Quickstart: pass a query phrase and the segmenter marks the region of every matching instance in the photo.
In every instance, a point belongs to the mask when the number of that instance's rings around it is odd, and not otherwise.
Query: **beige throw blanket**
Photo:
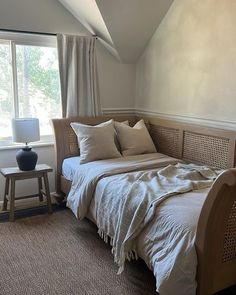
[[[128,173],[112,177],[106,181],[106,185],[101,195],[95,199],[97,214],[97,224],[100,236],[107,242],[109,236],[111,243],[115,261],[119,267],[118,273],[122,272],[124,268],[125,259],[129,260],[137,257],[136,238],[142,230],[154,216],[156,208],[163,200],[175,194],[179,194],[194,190],[205,188],[211,186],[214,180],[220,172],[213,169],[201,166],[181,164],[170,165],[158,171],[156,170],[136,172]]]

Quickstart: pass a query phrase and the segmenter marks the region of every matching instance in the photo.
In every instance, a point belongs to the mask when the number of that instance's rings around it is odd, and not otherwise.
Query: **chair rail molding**
[[[135,109],[133,108],[103,108],[102,110],[102,114],[105,115],[112,115],[117,114],[115,115],[119,114],[122,115],[126,114],[130,114],[134,115],[135,113]]]
[[[144,109],[134,108],[103,108],[102,112],[104,116],[105,115],[111,115],[118,114],[122,115],[127,114],[135,114],[141,116],[153,116],[162,119],[166,119],[178,121],[183,123],[192,124],[196,124],[198,125],[210,127],[223,129],[236,131],[236,121],[215,120],[208,118],[203,118],[192,116],[173,114],[168,114]]]

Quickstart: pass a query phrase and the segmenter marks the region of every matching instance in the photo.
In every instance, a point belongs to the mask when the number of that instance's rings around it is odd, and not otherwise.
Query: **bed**
[[[188,162],[208,165],[227,170],[219,176],[208,193],[206,198],[202,200],[201,211],[199,212],[198,223],[196,231],[195,246],[197,257],[197,294],[211,294],[228,287],[236,284],[236,174],[235,169],[229,169],[235,167],[235,132],[211,128],[205,128],[193,125],[186,125],[177,122],[157,119],[158,118],[145,117],[150,133],[158,151],[171,157],[181,159]],[[97,118],[79,118],[57,119],[53,120],[55,138],[56,158],[56,185],[57,199],[62,201],[68,193],[71,187],[71,182],[69,176],[65,177],[62,172],[63,160],[72,158],[72,162],[76,163],[75,157],[79,157],[79,151],[76,137],[70,125],[71,122],[80,122],[93,125],[106,121],[109,117],[99,117]],[[114,120],[121,121],[128,120],[132,124],[136,123],[139,117],[133,116],[113,116]],[[96,218],[94,212],[94,204],[92,201],[88,215],[96,224]],[[178,206],[178,201],[174,199],[175,205]],[[164,205],[168,208],[168,200]],[[141,254],[141,258],[145,259]],[[158,277],[158,273],[154,275]]]

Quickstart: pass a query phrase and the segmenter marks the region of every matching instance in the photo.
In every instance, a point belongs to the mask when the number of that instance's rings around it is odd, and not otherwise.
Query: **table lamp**
[[[27,171],[34,170],[37,162],[38,156],[33,150],[32,152],[32,147],[28,146],[28,143],[31,142],[40,141],[39,120],[36,118],[20,118],[18,119],[12,119],[12,123],[13,139],[14,142],[23,143],[25,143],[25,145],[22,149],[17,152],[16,156],[16,160],[18,164],[19,169],[23,171]]]

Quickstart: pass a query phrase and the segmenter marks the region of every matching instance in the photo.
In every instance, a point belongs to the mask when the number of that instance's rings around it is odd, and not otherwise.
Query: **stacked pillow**
[[[113,158],[121,157],[121,155],[117,148],[115,144],[114,135],[114,126],[113,119],[109,121],[105,122],[95,126],[92,126],[79,123],[71,123],[71,127],[72,127],[77,136],[80,149],[80,162],[81,164],[96,160],[106,159]]]
[[[155,146],[147,129],[143,120],[138,121],[133,128],[129,126],[128,121],[126,121],[121,123],[110,120],[95,126],[92,126],[79,123],[71,123],[71,127],[72,127],[77,136],[80,149],[80,162],[81,164],[97,160],[115,158],[121,157],[121,155],[126,156],[157,152]]]

